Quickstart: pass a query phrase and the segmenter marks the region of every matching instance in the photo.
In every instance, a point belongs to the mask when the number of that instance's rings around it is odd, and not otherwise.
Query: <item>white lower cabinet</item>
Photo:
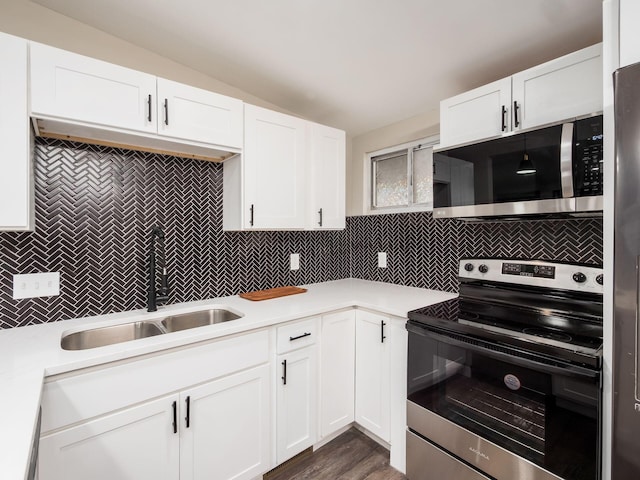
[[[38,470],[40,480],[251,480],[272,468],[272,365],[269,354],[269,331],[262,330],[141,359],[121,363],[101,369],[47,379],[43,391],[43,433],[41,437]]]
[[[182,412],[180,455],[180,480],[237,480],[252,479],[270,468],[270,436],[269,365],[263,365],[180,393]]]
[[[317,442],[317,356],[316,352],[317,318],[312,317],[277,327],[276,332],[276,457],[278,465]]]
[[[390,376],[389,318],[382,315],[361,310],[356,311],[356,351],[355,374],[355,421],[360,425],[388,443],[390,439],[390,394],[389,390]]]
[[[354,420],[355,376],[355,321],[356,311],[354,309],[322,316],[320,366],[320,433],[322,438],[326,437],[346,426],[350,425]]]
[[[281,463],[316,443],[317,437],[316,431],[317,417],[316,400],[317,396],[316,351],[314,345],[282,355],[278,356],[278,367],[279,377],[277,391],[277,418],[276,422],[277,440],[277,464]]]
[[[180,439],[178,433],[174,433],[174,408],[177,408],[178,395],[171,395],[145,403],[41,437],[39,453],[39,480],[173,480],[179,477],[179,465]]]

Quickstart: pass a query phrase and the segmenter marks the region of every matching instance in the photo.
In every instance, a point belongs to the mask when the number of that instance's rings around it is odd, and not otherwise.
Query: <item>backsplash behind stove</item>
[[[295,285],[352,277],[452,291],[457,290],[456,271],[460,256],[530,257],[602,263],[602,224],[599,219],[491,224],[465,224],[452,219],[435,221],[430,213],[349,217],[345,231],[309,232],[222,232],[222,164],[39,138],[35,148],[36,233],[0,233],[0,329],[145,307],[146,254],[150,227],[158,222],[165,229],[172,303],[197,300],[290,284]],[[55,297],[12,300],[12,274],[61,271],[61,295]],[[301,254],[301,269],[289,271],[289,253]],[[388,269],[377,269],[377,251],[388,252]]]

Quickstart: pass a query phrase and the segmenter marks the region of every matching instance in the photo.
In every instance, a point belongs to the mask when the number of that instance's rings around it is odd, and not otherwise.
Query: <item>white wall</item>
[[[425,113],[357,136],[349,140],[347,146],[347,188],[346,192],[347,202],[346,208],[347,216],[363,215],[366,210],[366,200],[364,196],[366,178],[365,177],[365,160],[366,154],[384,148],[416,140],[439,133],[439,108]]]
[[[245,102],[288,113],[285,110],[211,77],[99,30],[26,0],[0,0],[0,31],[21,37],[103,60],[148,73],[241,99]]]

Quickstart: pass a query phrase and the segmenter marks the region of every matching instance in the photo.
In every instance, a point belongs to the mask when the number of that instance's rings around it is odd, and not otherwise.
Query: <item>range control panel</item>
[[[472,259],[460,259],[459,272],[459,278],[478,279],[497,282],[537,286],[556,289],[591,292],[602,294],[604,280],[602,267],[534,260],[482,259]]]

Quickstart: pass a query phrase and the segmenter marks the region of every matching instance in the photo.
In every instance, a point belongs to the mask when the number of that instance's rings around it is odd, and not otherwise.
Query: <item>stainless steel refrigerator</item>
[[[640,479],[640,386],[638,382],[640,364],[639,345],[639,335],[640,249],[640,63],[617,70],[614,75],[616,152],[614,284],[613,412],[612,479],[617,480]]]

